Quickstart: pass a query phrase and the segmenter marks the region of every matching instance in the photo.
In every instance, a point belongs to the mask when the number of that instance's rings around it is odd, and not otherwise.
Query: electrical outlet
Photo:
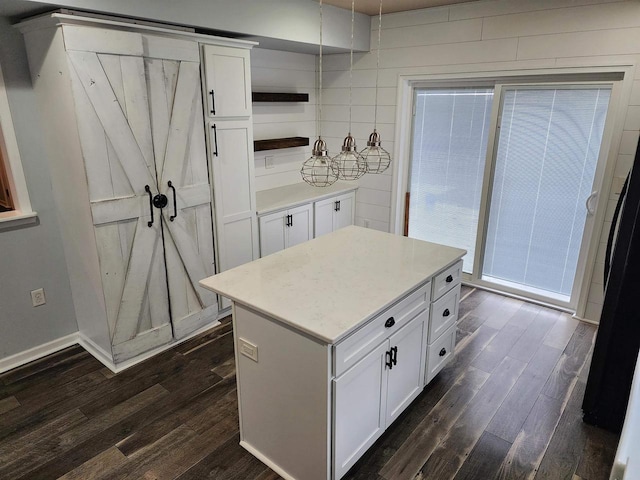
[[[247,357],[256,362],[258,362],[258,347],[242,338],[239,338],[239,349],[241,354]]]
[[[46,299],[43,287],[39,289],[29,292],[31,293],[32,303],[34,307],[40,306],[45,304],[46,303]]]
[[[271,169],[275,167],[274,162],[274,157],[272,156],[265,156],[265,169]]]

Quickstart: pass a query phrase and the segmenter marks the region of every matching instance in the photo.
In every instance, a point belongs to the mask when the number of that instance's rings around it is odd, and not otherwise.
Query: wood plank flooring
[[[476,479],[570,479],[596,480],[607,479],[619,437],[583,423],[580,410],[596,328],[560,312],[463,286],[455,360],[444,369],[344,478],[373,480]],[[219,327],[115,376],[80,347],[71,347],[39,361],[0,375],[0,479],[181,479],[234,479],[279,480],[278,476],[239,446],[238,419],[231,323],[227,318]]]

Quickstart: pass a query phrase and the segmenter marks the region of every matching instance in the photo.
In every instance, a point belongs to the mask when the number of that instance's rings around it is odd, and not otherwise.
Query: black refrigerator
[[[603,309],[595,342],[592,360],[582,407],[585,422],[616,432],[620,432],[623,424],[636,362],[640,345],[640,144],[636,152],[634,164],[621,193],[609,238],[607,257],[607,264],[605,270],[605,292]]]

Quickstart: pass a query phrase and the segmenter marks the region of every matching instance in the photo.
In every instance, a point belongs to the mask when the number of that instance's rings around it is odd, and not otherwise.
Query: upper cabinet
[[[206,89],[207,103],[206,113],[210,118],[249,117],[251,113],[250,51],[246,50],[221,46],[207,45],[203,46],[204,56],[205,88]]]

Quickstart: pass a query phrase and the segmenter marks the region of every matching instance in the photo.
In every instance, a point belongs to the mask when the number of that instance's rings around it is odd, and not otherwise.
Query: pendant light
[[[315,142],[312,151],[312,156],[305,161],[301,169],[301,174],[304,181],[310,185],[317,187],[325,187],[331,185],[336,182],[338,178],[336,170],[332,164],[332,160],[329,155],[326,144],[321,135],[322,107],[322,29],[323,25],[322,20],[322,0],[320,0],[320,36],[319,59],[319,82],[317,128],[318,134],[318,138]]]
[[[352,106],[352,86],[354,27],[355,14],[354,7],[355,0],[351,1],[351,37],[350,60],[349,106],[349,132],[343,143],[341,152],[333,158],[333,164],[339,179],[344,180],[356,180],[366,173],[366,163],[361,155],[358,153],[355,140],[351,134]]]
[[[379,174],[387,170],[391,162],[390,154],[386,150],[381,147],[381,138],[377,131],[378,87],[380,55],[381,33],[382,11],[382,0],[380,0],[379,11],[378,39],[376,73],[375,94],[374,127],[373,133],[369,137],[366,148],[362,150],[361,154],[365,162],[367,173]]]

